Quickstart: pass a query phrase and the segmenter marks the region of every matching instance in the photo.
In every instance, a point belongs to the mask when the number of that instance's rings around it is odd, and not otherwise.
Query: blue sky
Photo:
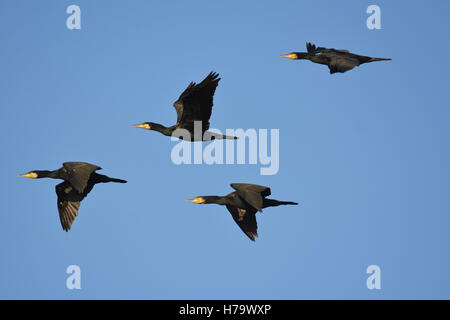
[[[2,146],[0,192],[0,298],[63,299],[344,299],[450,298],[449,218],[449,140],[448,39],[447,2],[391,1],[347,1],[345,7],[334,1],[188,1],[5,1],[0,2],[1,75],[0,80],[0,138]],[[274,176],[260,176],[258,165],[173,165],[169,156],[175,143],[160,134],[131,128],[131,124],[148,121],[171,125],[177,120],[172,104],[190,81],[201,81],[212,69],[223,77],[217,90],[211,123],[213,128],[271,128],[280,129],[280,171]],[[129,180],[127,185],[113,184],[98,185],[84,201],[70,233],[62,232],[56,207],[55,180],[18,179],[17,174],[36,169],[57,169],[64,161],[87,161],[104,167],[103,174]],[[246,182],[271,186],[274,199],[298,201],[300,206],[271,208],[258,215],[259,237],[254,244],[239,230],[224,207],[191,205],[183,200],[197,195],[228,194],[231,182]],[[307,40],[325,47],[344,48],[364,55],[393,58],[391,62],[369,63],[344,74],[329,75],[326,66],[278,58],[280,54],[304,50]],[[73,263],[82,267],[82,290],[67,290],[65,269]],[[381,6],[382,30],[366,29],[366,7],[372,3]],[[82,30],[66,29],[66,7],[72,4],[81,6]],[[382,290],[366,289],[366,267],[373,264],[381,266]]]

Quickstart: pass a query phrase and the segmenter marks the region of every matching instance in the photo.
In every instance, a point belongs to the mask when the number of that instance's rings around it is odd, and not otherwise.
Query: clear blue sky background
[[[0,298],[124,299],[173,299],[450,298],[450,286],[449,121],[448,1],[369,1],[282,1],[19,1],[0,1],[1,76],[0,81],[0,175]],[[275,176],[261,176],[257,165],[176,166],[169,160],[174,141],[157,133],[131,128],[131,124],[147,121],[173,125],[177,119],[172,104],[190,81],[201,81],[211,69],[220,73],[222,80],[216,92],[212,123],[213,128],[280,128],[280,172]],[[56,169],[65,161],[85,161],[101,165],[105,174],[129,180],[129,184],[100,184],[83,202],[79,214],[69,234],[61,230],[56,205],[55,180],[21,180],[16,175],[34,169]],[[252,244],[238,228],[224,207],[194,205],[183,200],[191,196],[230,193],[230,182],[248,182],[271,186],[274,199],[300,201],[297,207],[270,208],[258,217],[260,237]],[[393,61],[368,64],[344,74],[329,75],[326,66],[278,58],[280,54],[304,50],[306,41],[378,57],[391,57]],[[66,7],[72,3],[82,7],[82,30],[66,29]],[[366,29],[366,7],[378,3],[382,12],[382,31]],[[73,263],[82,269],[82,290],[66,290],[66,268]],[[382,290],[366,289],[366,268],[373,263],[382,269]]]

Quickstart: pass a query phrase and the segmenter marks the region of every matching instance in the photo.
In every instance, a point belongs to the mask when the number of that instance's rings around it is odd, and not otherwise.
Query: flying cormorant
[[[128,181],[108,177],[108,176],[96,173],[95,171],[102,169],[98,166],[83,162],[65,162],[61,168],[53,171],[41,170],[34,170],[18,176],[37,179],[43,178],[61,179],[65,181],[57,185],[56,184],[57,204],[62,227],[66,232],[70,229],[72,224],[78,214],[78,210],[81,202],[93,188],[95,184],[100,183],[114,182],[121,183],[125,183]]]
[[[172,136],[192,141],[207,141],[217,139],[237,139],[237,137],[223,135],[208,131],[210,125],[209,120],[211,116],[213,104],[213,96],[220,80],[218,73],[212,72],[199,84],[191,82],[173,105],[177,113],[177,121],[176,125],[170,127],[166,127],[160,124],[151,122],[146,122],[132,126],[139,128],[157,131],[167,136]],[[190,135],[188,137],[178,134],[177,129],[185,129]],[[196,122],[200,130],[194,131]]]
[[[256,211],[262,212],[263,208],[285,205],[296,205],[299,203],[288,201],[281,201],[265,198],[270,195],[271,191],[269,187],[251,184],[238,183],[234,183],[230,186],[237,191],[235,191],[225,196],[201,196],[185,200],[199,204],[212,204],[225,205],[228,210],[231,214],[234,220],[245,234],[254,242],[257,235]]]
[[[354,68],[362,64],[377,61],[392,60],[388,58],[374,58],[351,53],[347,50],[343,50],[329,49],[321,47],[316,48],[315,44],[306,43],[307,52],[293,52],[280,56],[287,58],[297,60],[309,60],[315,63],[323,64],[328,66],[331,74],[339,72],[343,73]]]

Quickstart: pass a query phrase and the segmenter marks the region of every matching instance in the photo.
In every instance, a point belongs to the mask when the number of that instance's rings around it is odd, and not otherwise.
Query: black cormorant
[[[177,113],[177,121],[176,125],[170,127],[166,127],[160,124],[151,122],[146,122],[132,126],[144,129],[157,131],[167,136],[172,136],[175,130],[180,129],[186,129],[190,134],[190,141],[198,141],[218,139],[238,139],[235,137],[222,135],[208,131],[210,125],[209,120],[211,116],[213,104],[213,96],[220,80],[217,73],[211,72],[202,82],[198,84],[191,82],[173,105]],[[194,133],[194,121],[201,125],[201,131]],[[181,135],[175,134],[173,135],[182,139],[187,138]],[[207,135],[203,135],[207,132]]]
[[[299,203],[288,201],[281,201],[265,198],[270,195],[271,191],[269,187],[250,184],[234,183],[230,185],[236,191],[222,197],[218,196],[201,196],[185,200],[199,204],[212,204],[225,205],[228,210],[231,214],[234,220],[245,234],[254,242],[257,235],[257,223],[255,214],[257,211],[262,212],[263,208],[285,205],[296,205]]]
[[[73,222],[77,216],[80,203],[93,188],[95,184],[110,182],[126,183],[128,181],[108,177],[108,176],[99,174],[94,171],[102,169],[98,166],[83,162],[65,162],[61,168],[53,171],[41,170],[35,170],[18,176],[37,179],[43,178],[61,179],[65,181],[56,186],[57,204],[62,227],[66,232],[70,229]]]
[[[363,56],[351,53],[347,50],[343,50],[329,49],[320,47],[316,48],[315,44],[306,43],[307,52],[294,52],[280,56],[287,58],[297,60],[309,60],[315,63],[323,64],[328,66],[331,74],[339,72],[342,73],[352,69],[356,66],[366,63],[378,61],[392,60],[388,58],[374,58],[366,56]]]

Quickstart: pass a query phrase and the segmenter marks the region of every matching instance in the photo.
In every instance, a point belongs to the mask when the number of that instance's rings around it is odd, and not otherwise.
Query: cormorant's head
[[[35,170],[37,171],[31,171],[25,174],[20,174],[17,176],[22,177],[30,178],[34,179],[39,178],[39,171]]]
[[[186,201],[195,203],[199,204],[203,204],[207,203],[205,198],[203,197],[196,197],[192,199],[186,199]]]
[[[307,53],[301,52],[292,52],[288,54],[280,55],[280,57],[282,57],[287,58],[295,60],[303,59],[307,59]]]
[[[152,128],[152,123],[150,122],[144,122],[144,123],[133,125],[132,126],[132,127],[143,128],[141,129],[151,130]]]

